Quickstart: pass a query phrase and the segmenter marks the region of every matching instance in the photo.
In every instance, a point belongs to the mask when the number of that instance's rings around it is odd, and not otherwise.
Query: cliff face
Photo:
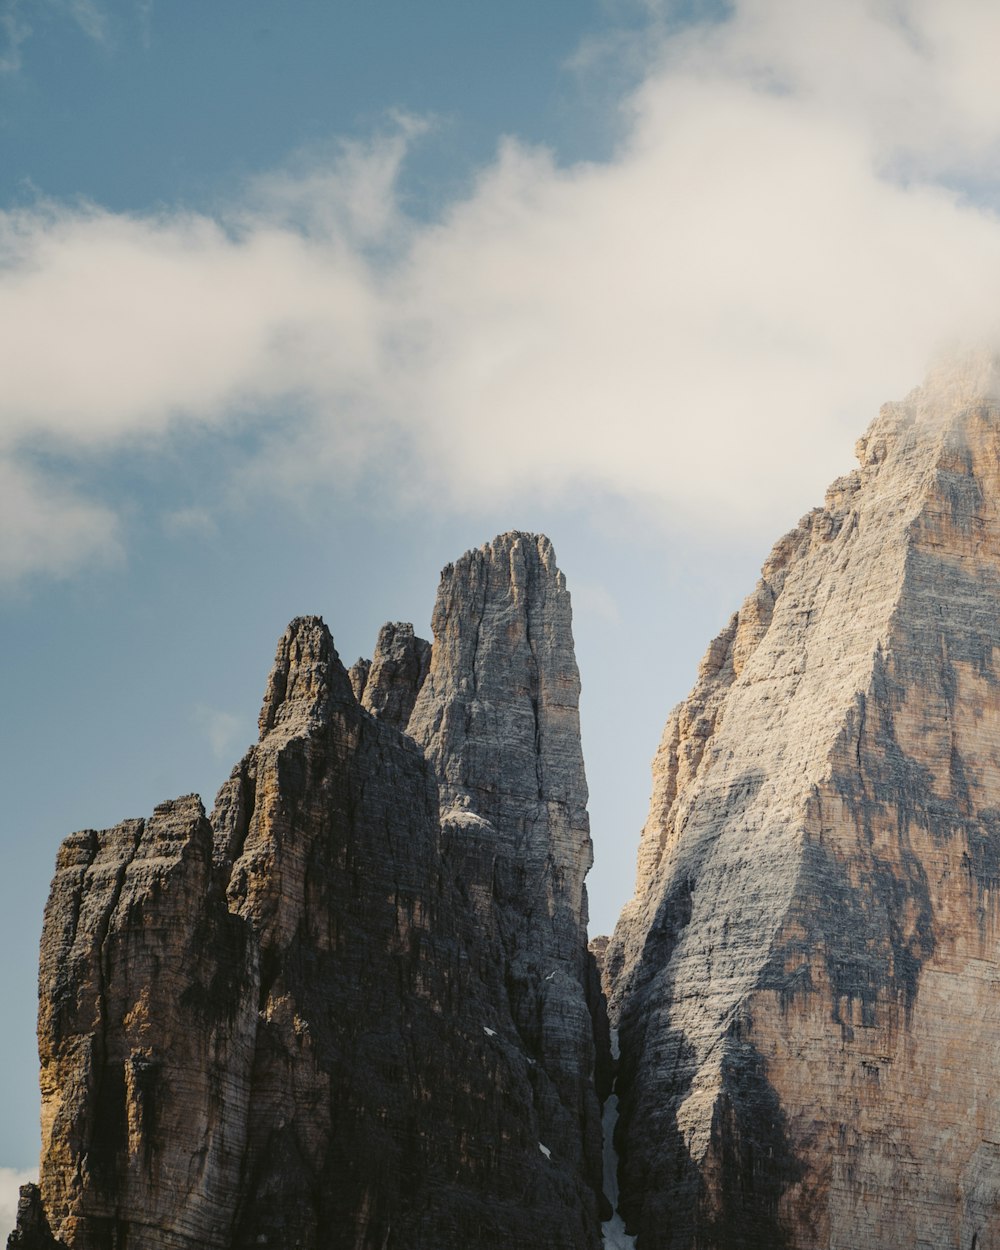
[[[600,1110],[593,1081],[595,1057],[593,1016],[603,1015],[594,994],[587,940],[587,901],[584,879],[593,862],[579,722],[580,681],[573,650],[569,594],[548,539],[508,533],[443,570],[432,623],[436,643],[406,731],[422,746],[439,779],[445,852],[482,923],[503,955],[509,1008],[519,1036],[549,1081],[538,1097],[544,1142],[574,1163],[600,1193],[602,1169]]]
[[[404,625],[383,629],[373,663],[344,671],[323,621],[300,617],[282,638],[261,711],[260,737],[221,790],[210,822],[193,796],[159,807],[151,820],[75,835],[63,845],[46,915],[40,975],[43,1145],[40,1191],[26,1190],[13,1245],[91,1250],[281,1247],[430,1250],[475,1246],[592,1248],[599,1243],[592,1026],[587,1012],[584,874],[589,863],[582,767],[562,789],[546,781],[553,753],[535,725],[520,638],[500,636],[510,586],[500,577],[471,605],[457,584],[437,625],[470,611],[478,620],[480,658],[459,654],[446,630],[436,637],[431,672],[451,672],[454,685],[423,698],[430,650]],[[424,718],[448,720],[459,692],[478,680],[504,714],[480,721],[465,743],[492,772],[496,807],[442,820],[437,788],[444,759],[402,732],[419,693]],[[550,595],[564,606],[546,651],[531,654],[539,690],[575,677],[566,593],[546,542],[512,534],[485,550],[545,549],[550,559],[519,592],[527,620]],[[547,876],[542,897],[553,922],[528,925],[501,872],[496,887],[486,875],[491,819],[505,873],[533,872],[545,841],[568,881]],[[520,773],[506,767],[507,752],[532,765],[533,818],[515,827],[508,815],[524,808]],[[569,682],[561,715],[575,714],[576,686]],[[580,753],[561,739],[555,755]]]
[[[860,469],[832,485],[825,503],[776,545],[753,594],[708,651],[692,696],[670,716],[654,767],[654,793],[640,851],[637,887],[606,953],[614,1016],[620,1026],[621,1204],[643,1250],[760,1247],[981,1247],[1000,1244],[1000,1121],[994,1083],[1000,1061],[998,927],[1000,857],[1000,412],[990,365],[939,376],[900,404],[888,405],[859,444]]]

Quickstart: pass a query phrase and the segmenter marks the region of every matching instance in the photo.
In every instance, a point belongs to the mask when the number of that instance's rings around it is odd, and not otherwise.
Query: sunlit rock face
[[[386,626],[372,661],[346,672],[319,617],[295,619],[279,644],[260,715],[260,737],[220,791],[211,822],[194,796],[160,806],[151,819],[71,836],[62,847],[45,920],[40,975],[43,1144],[40,1189],[27,1191],[13,1246],[78,1250],[248,1250],[252,1247],[435,1250],[550,1246],[591,1250],[600,1244],[599,1154],[583,877],[590,862],[568,597],[546,540],[509,534],[483,551],[505,551],[506,567],[468,604],[456,590],[435,616],[434,656],[407,625]],[[474,653],[459,645],[465,608],[476,614]],[[467,723],[460,750],[432,726]],[[460,756],[454,778],[467,779],[469,803],[460,804],[449,761]],[[505,605],[515,602],[533,636],[519,634]],[[536,555],[525,580],[514,555],[523,545]]]
[[[642,1249],[956,1247],[1000,1246],[1000,1030],[997,898],[1000,886],[1000,422],[994,364],[984,358],[941,373],[901,403],[886,406],[858,447],[860,468],[832,485],[827,500],[775,546],[755,590],[706,653],[693,694],[670,716],[654,766],[654,794],[641,845],[637,883],[606,956],[621,1044],[619,1145],[622,1207]]]

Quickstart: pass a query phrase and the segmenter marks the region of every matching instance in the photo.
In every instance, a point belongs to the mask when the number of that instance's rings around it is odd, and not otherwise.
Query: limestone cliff
[[[887,405],[858,446],[861,468],[834,483],[825,502],[775,546],[754,592],[706,654],[694,692],[670,717],[654,767],[654,792],[640,850],[637,886],[607,952],[613,1014],[620,1028],[621,1206],[642,1250],[813,1249],[1000,1246],[1000,1172],[998,891],[1000,887],[1000,415],[993,362],[977,361],[936,377],[901,403]]]
[[[62,847],[45,920],[40,977],[43,1143],[40,1189],[26,1188],[14,1246],[84,1250],[247,1250],[251,1247],[434,1250],[549,1246],[591,1250],[600,1242],[592,1089],[594,1050],[586,999],[585,897],[581,880],[590,860],[582,769],[563,785],[545,780],[551,755],[531,710],[531,694],[575,679],[565,589],[546,542],[548,562],[519,593],[528,605],[556,599],[561,614],[524,690],[521,639],[499,636],[509,589],[500,577],[472,604],[484,658],[465,675],[447,631],[434,642],[437,671],[455,674],[456,692],[478,679],[505,716],[480,722],[465,744],[479,753],[483,786],[491,757],[496,805],[485,817],[466,812],[472,834],[463,842],[461,822],[440,820],[438,758],[402,732],[427,673],[428,649],[407,625],[386,627],[371,665],[345,671],[320,618],[297,618],[281,640],[260,715],[260,737],[221,790],[210,822],[194,796],[160,806],[152,819],[72,836]],[[524,863],[533,872],[544,844],[569,880],[544,877],[545,896],[530,899],[551,914],[528,925],[503,880],[494,891],[479,871],[488,855],[487,815],[495,817],[496,857],[514,877],[526,827],[503,822],[526,802],[505,762],[508,750],[530,764],[537,786]],[[447,720],[454,697],[437,684],[438,709]],[[528,536],[506,536],[499,545],[543,544]],[[559,715],[576,701],[571,683]],[[557,754],[580,755],[561,738]],[[462,614],[459,594],[444,616]]]
[[[407,727],[439,775],[445,853],[458,862],[456,876],[503,953],[510,1009],[520,1037],[551,1082],[539,1102],[544,1140],[577,1163],[599,1192],[602,1171],[600,1111],[593,1083],[595,1001],[592,994],[584,878],[592,863],[585,777],[579,726],[579,676],[573,651],[570,600],[550,542],[544,537],[512,533],[468,554],[443,572],[432,622],[435,641],[428,672]]]

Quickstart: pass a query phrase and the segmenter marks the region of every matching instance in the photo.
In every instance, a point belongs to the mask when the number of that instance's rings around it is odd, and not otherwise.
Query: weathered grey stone
[[[440,821],[437,764],[398,727],[419,691],[428,649],[403,625],[384,630],[362,693],[373,709],[362,708],[321,619],[295,619],[280,642],[260,714],[260,736],[220,791],[210,825],[195,796],[160,806],[151,820],[73,836],[63,845],[46,915],[39,979],[44,1143],[40,1194],[31,1194],[12,1246],[80,1250],[248,1250],[252,1247],[447,1250],[453,1248],[594,1250],[599,1243],[599,1183],[592,1173],[594,1055],[580,862],[568,876],[568,899],[548,868],[549,920],[529,926],[513,884],[539,870],[547,818],[564,863],[571,811],[584,870],[590,854],[583,791],[566,796],[553,779],[529,808],[520,773],[497,770],[498,813],[525,812],[522,822],[495,830],[469,809]],[[504,691],[503,669],[518,683],[526,662],[512,634],[507,664],[499,636],[485,643],[497,668],[488,685],[507,726],[527,697],[529,741],[512,747],[543,780],[548,769],[527,690]],[[552,637],[531,661],[535,690],[567,672],[566,641]],[[553,563],[520,592],[535,606],[563,587]],[[510,735],[494,745],[481,737],[477,759],[506,758]],[[492,620],[491,600],[506,593],[499,582],[475,607]],[[500,889],[493,890],[486,864],[502,864]],[[567,610],[541,631],[570,626]],[[512,848],[524,841],[524,868]]]
[[[35,1183],[22,1185],[19,1192],[16,1229],[9,1235],[8,1244],[9,1250],[57,1250],[58,1244],[53,1237],[42,1206],[40,1189]]]
[[[358,702],[362,702],[365,688],[371,668],[372,661],[363,657],[358,658],[348,671],[348,675],[354,695]]]
[[[62,846],[46,912],[41,955],[39,1010],[43,1143],[40,1181],[46,1217],[54,1235],[68,1246],[112,1245],[126,1210],[135,1241],[165,1247],[227,1245],[229,1211],[237,1194],[244,1147],[244,1126],[254,1048],[256,979],[251,937],[239,919],[230,915],[212,866],[212,831],[196,795],[158,806],[150,822],[130,821],[110,830],[72,835]],[[202,1127],[197,1150],[175,1151],[177,1139],[189,1141],[193,1123]]]
[[[415,636],[413,626],[407,623],[387,623],[380,631],[361,702],[363,706],[375,716],[400,729],[405,730],[430,663],[431,644]]]
[[[562,1157],[571,1158],[601,1193],[600,1111],[592,1080],[595,1060],[594,1026],[587,988],[592,975],[587,947],[587,904],[584,880],[592,862],[586,787],[579,728],[579,676],[573,649],[570,599],[550,542],[543,536],[512,532],[466,555],[443,571],[432,621],[434,644],[429,668],[406,731],[423,747],[438,776],[446,852],[484,927],[490,926],[503,953],[510,1006],[522,1042],[550,1083],[539,1102],[543,1140]]]
[[[654,768],[654,795],[641,846],[636,895],[623,914],[607,955],[622,1052],[620,1080],[621,1205],[642,1249],[786,1247],[836,1249],[1000,1245],[1000,1209],[996,1206],[1000,979],[997,941],[1000,853],[1000,410],[991,360],[944,373],[899,404],[887,405],[859,447],[861,468],[834,483],[825,502],[775,547],[756,590],[707,653],[692,696],[671,715]]]

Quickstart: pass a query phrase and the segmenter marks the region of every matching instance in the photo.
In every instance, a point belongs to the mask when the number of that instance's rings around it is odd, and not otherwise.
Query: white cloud
[[[27,19],[27,10],[32,7],[36,17],[42,9],[58,17],[65,17],[77,25],[84,34],[96,43],[106,45],[109,41],[109,22],[106,10],[94,0],[29,0],[28,5],[22,0],[0,0],[0,73],[16,73],[22,69],[22,47],[33,34],[33,27]]]
[[[27,1183],[37,1181],[37,1171],[20,1171],[7,1167],[0,1167],[0,1242],[5,1245],[7,1237],[16,1224],[18,1193],[20,1186]]]
[[[207,508],[195,506],[187,506],[168,511],[162,518],[163,528],[167,534],[177,537],[193,535],[203,537],[213,535],[217,532],[217,525],[214,516]]]
[[[576,578],[573,585],[572,600],[578,613],[584,613],[590,618],[614,626],[620,626],[622,622],[621,611],[617,600],[607,587],[598,582]]]
[[[24,18],[19,0],[0,0],[0,73],[13,73],[21,68],[21,47],[30,34],[30,28]]]
[[[109,36],[109,23],[108,16],[104,8],[93,0],[64,0],[66,10],[71,18],[90,39],[97,43],[107,43]],[[58,6],[58,0],[49,0],[54,3]]]
[[[257,485],[301,499],[303,489],[364,468],[380,473],[396,498],[446,507],[599,489],[638,503],[648,515],[765,533],[791,520],[846,463],[847,449],[883,400],[909,389],[942,347],[997,336],[1000,224],[988,192],[1000,146],[1000,111],[990,56],[1000,25],[992,0],[842,0],[738,0],[726,21],[687,28],[648,48],[645,81],[622,105],[624,138],[610,161],[560,167],[548,152],[507,140],[468,194],[429,224],[407,218],[396,191],[400,165],[419,124],[401,118],[395,132],[260,181],[229,214],[125,217],[90,206],[44,205],[0,217],[0,349],[5,387],[0,402],[0,455],[56,446],[64,456],[160,439],[171,427],[252,422],[263,453],[250,470]],[[90,548],[117,538],[98,502],[91,507]]]
[[[71,573],[83,564],[113,560],[121,555],[119,523],[113,513],[99,503],[82,499],[50,477],[45,477],[18,461],[0,456],[0,572],[0,583],[13,582],[35,573],[63,576]]]
[[[205,705],[197,705],[194,713],[196,722],[210,744],[214,757],[218,760],[229,760],[235,751],[245,746],[254,735],[243,717],[230,712]]]

